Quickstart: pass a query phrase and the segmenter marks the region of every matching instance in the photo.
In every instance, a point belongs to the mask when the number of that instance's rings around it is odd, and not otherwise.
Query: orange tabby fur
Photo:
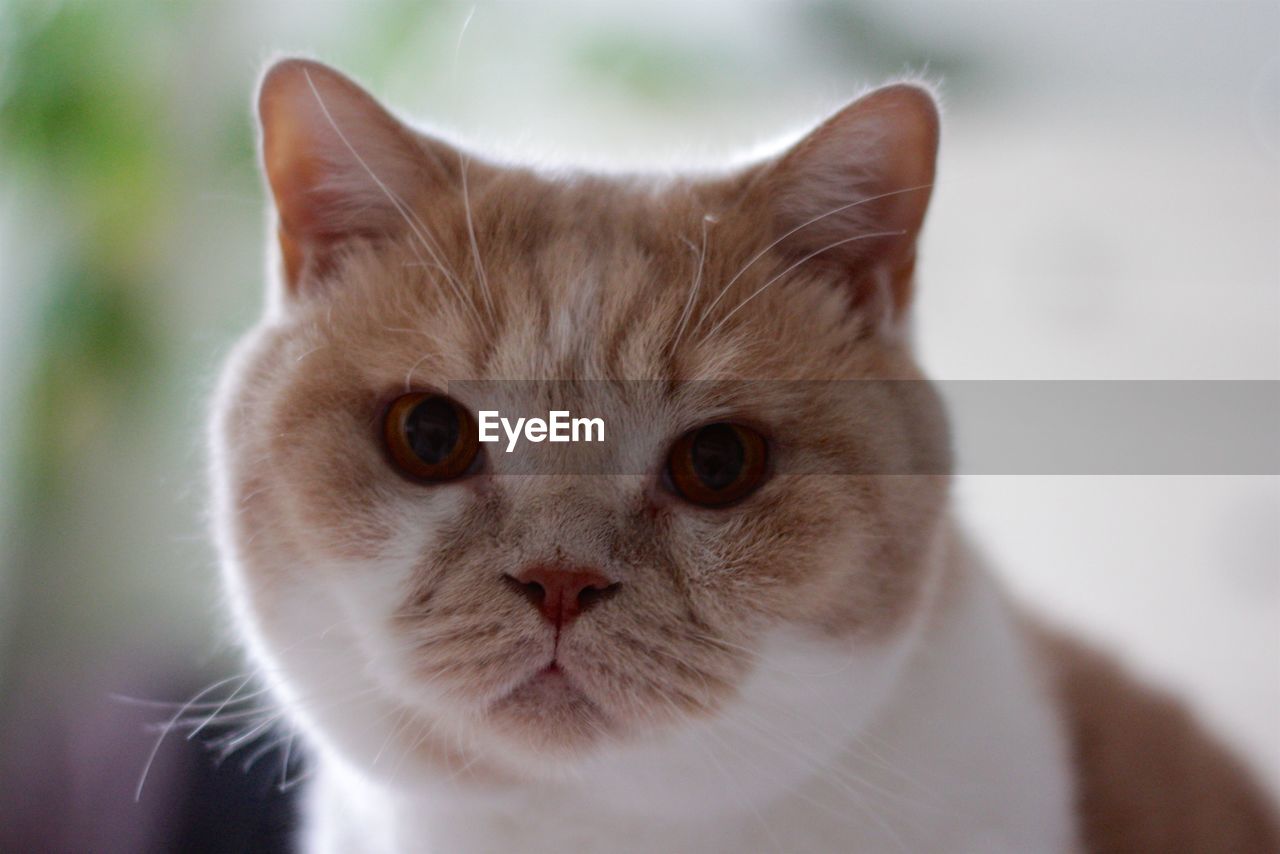
[[[1270,852],[1280,850],[1280,825],[1265,793],[1238,760],[1208,735],[1175,698],[1141,684],[1104,656],[1059,633],[1032,626],[1030,634],[1041,649],[1063,710],[1077,775],[1077,803],[1085,848],[1091,852],[1185,851],[1190,852]]]

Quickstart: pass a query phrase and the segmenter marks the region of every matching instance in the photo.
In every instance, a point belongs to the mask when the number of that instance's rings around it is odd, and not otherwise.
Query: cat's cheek
[[[903,539],[928,541],[927,533],[936,520],[936,502],[903,479],[845,475],[776,473],[760,490],[734,507],[702,509],[673,499],[657,506],[657,520],[670,547],[680,584],[698,614],[730,638],[736,634],[749,642],[760,634],[761,626],[803,625],[835,637],[891,633],[919,601],[921,555],[896,552],[892,546]]]
[[[377,559],[382,545],[395,535],[395,516],[387,510],[394,505],[394,495],[369,460],[303,435],[292,442],[279,442],[268,449],[266,465],[270,470],[267,476],[273,483],[274,500],[300,548],[314,558],[354,561]]]
[[[375,454],[354,454],[347,461],[326,455],[326,463],[296,477],[289,507],[297,529],[306,532],[307,549],[319,556],[356,565],[365,562],[385,562],[397,559],[417,563],[429,550],[430,535],[454,522],[480,496],[479,477],[443,484],[423,484],[411,482],[387,470]]]

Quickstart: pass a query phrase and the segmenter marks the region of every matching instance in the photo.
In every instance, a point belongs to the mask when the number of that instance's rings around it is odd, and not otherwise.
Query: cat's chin
[[[609,715],[595,703],[573,678],[557,665],[553,664],[534,674],[486,708],[485,719],[501,738],[519,750],[532,756],[565,760],[586,755],[613,734],[614,724]]]

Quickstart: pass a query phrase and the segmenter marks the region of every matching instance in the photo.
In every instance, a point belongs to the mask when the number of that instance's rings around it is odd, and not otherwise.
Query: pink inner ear
[[[839,112],[794,146],[779,162],[772,180],[776,230],[781,239],[779,246],[788,255],[841,269],[859,289],[878,288],[888,281],[893,309],[900,314],[908,305],[917,238],[925,216],[934,178],[939,119],[931,96],[915,86],[897,85],[877,90]],[[859,304],[879,296],[859,291],[853,298]]]
[[[308,147],[310,136],[300,128],[294,114],[285,110],[274,112],[264,97],[262,105],[264,168],[273,194],[279,219],[277,233],[281,248],[286,280],[293,287],[300,278],[308,255],[316,253],[318,243],[322,242],[324,217],[321,211],[321,201],[312,194],[322,177],[322,170]]]

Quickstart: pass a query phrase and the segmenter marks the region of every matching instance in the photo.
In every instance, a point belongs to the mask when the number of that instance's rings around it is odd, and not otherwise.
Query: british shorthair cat
[[[273,275],[266,313],[229,358],[216,404],[212,465],[217,539],[237,630],[313,765],[299,845],[321,852],[871,852],[1280,851],[1272,808],[1247,774],[1172,701],[1141,687],[1106,661],[1020,614],[966,542],[949,515],[946,420],[914,360],[908,330],[917,244],[933,182],[940,121],[931,93],[916,84],[894,84],[862,96],[777,156],[720,174],[668,176],[550,173],[488,161],[407,127],[349,79],[317,62],[289,59],[270,67],[259,88],[262,158],[274,205]],[[502,414],[530,418],[558,410],[600,418],[606,441],[596,445],[486,444],[476,426],[486,405],[465,383],[503,383]],[[569,447],[592,454],[589,472],[556,467]],[[838,384],[867,381],[866,394],[828,394]],[[547,465],[531,474],[523,447]]]

